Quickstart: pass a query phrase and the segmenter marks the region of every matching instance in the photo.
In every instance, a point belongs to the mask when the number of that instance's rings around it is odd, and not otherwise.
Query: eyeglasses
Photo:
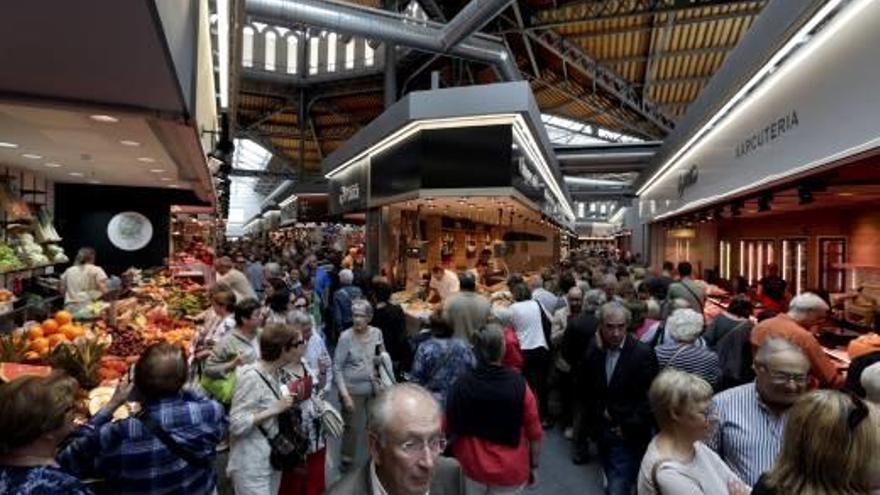
[[[786,384],[790,382],[800,385],[807,383],[809,376],[808,374],[788,373],[777,371],[771,371],[769,373],[770,379],[774,382],[780,384]]]
[[[447,441],[445,437],[439,436],[441,437],[433,437],[427,440],[421,439],[411,439],[399,444],[398,447],[409,457],[416,457],[423,453],[426,447],[433,456],[437,456],[446,449]]]

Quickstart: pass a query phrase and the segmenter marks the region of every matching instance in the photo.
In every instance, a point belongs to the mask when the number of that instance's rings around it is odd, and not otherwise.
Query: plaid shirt
[[[79,429],[58,456],[58,461],[64,470],[81,477],[105,478],[112,493],[141,494],[161,494],[184,493],[190,495],[211,494],[216,485],[216,470],[195,467],[173,453],[135,417],[111,423],[111,413],[103,409]],[[224,409],[219,403],[190,391],[183,391],[179,396],[145,403],[144,409],[182,448],[199,458],[214,461],[216,445],[225,437],[227,425]]]

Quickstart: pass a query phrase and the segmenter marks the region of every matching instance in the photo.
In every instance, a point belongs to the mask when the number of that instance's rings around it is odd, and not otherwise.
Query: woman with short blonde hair
[[[716,453],[703,443],[711,431],[715,419],[712,410],[712,387],[699,376],[668,368],[656,377],[649,391],[649,401],[660,431],[650,443],[643,459],[638,478],[638,495],[689,493],[693,494],[747,494],[749,490]]]
[[[877,471],[880,457],[880,408],[853,395],[831,390],[818,390],[802,396],[789,410],[780,452],[772,469],[761,477],[755,487],[753,494],[844,495],[876,493],[880,486],[880,475]]]

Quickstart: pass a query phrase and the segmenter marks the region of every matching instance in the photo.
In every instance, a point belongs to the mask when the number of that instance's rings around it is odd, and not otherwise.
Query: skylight
[[[235,148],[233,168],[252,170],[265,170],[273,154],[255,142],[247,139],[235,139]]]
[[[631,143],[644,142],[641,139],[627,135],[610,131],[601,127],[583,123],[555,115],[541,114],[551,143],[562,145],[583,145],[604,144],[609,142],[622,143]]]

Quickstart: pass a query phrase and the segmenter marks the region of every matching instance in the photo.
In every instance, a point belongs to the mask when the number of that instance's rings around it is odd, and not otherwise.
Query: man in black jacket
[[[642,458],[652,435],[653,420],[647,396],[648,390],[658,371],[658,365],[652,349],[626,332],[632,316],[625,306],[617,302],[608,302],[599,309],[599,340],[588,349],[581,371],[581,378],[585,412],[583,421],[592,428],[591,434],[598,444],[600,457],[607,482],[606,493],[611,495],[630,494],[635,483]]]
[[[595,342],[598,325],[597,311],[606,301],[605,291],[593,289],[586,292],[583,298],[582,307],[582,312],[568,320],[560,351],[561,356],[570,367],[570,382],[562,385],[571,389],[563,389],[563,394],[567,394],[571,399],[573,410],[572,422],[574,454],[572,460],[576,464],[585,464],[589,459],[589,446],[588,433],[584,427],[582,405],[577,399],[580,395],[584,385],[579,381],[582,374],[582,366],[591,342]]]

